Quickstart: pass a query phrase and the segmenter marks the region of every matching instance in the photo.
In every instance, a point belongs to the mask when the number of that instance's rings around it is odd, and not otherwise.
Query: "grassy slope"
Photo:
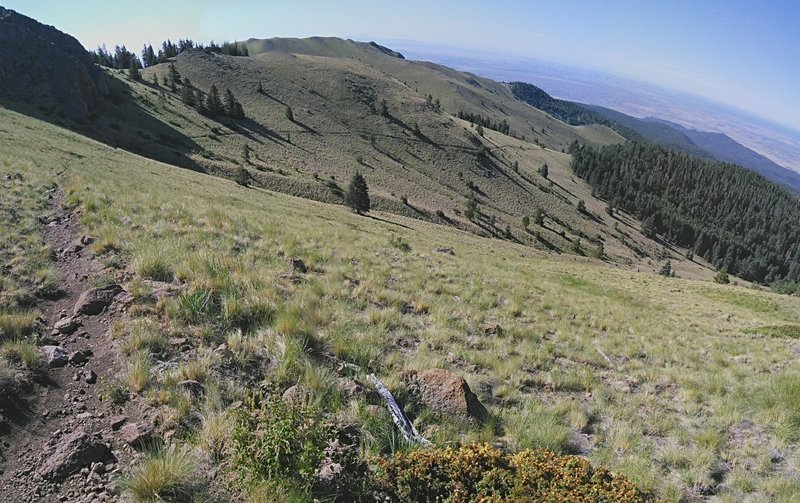
[[[750,333],[757,327],[798,323],[799,299],[684,279],[671,279],[548,256],[509,242],[488,239],[384,212],[360,218],[342,208],[257,189],[244,189],[231,182],[150,161],[2,109],[2,173],[23,169],[43,184],[66,184],[70,201],[80,204],[87,229],[134,268],[139,311],[145,315],[133,328],[156,318],[162,336],[189,336],[201,348],[196,356],[210,392],[205,403],[187,403],[175,390],[173,372],[188,374],[189,361],[165,374],[153,373],[143,394],[163,406],[167,427],[197,407],[209,418],[221,406],[220,395],[236,396],[240,391],[229,380],[218,381],[222,366],[213,350],[223,339],[244,357],[263,351],[277,358],[282,383],[304,382],[314,390],[319,401],[330,408],[331,370],[300,351],[309,337],[327,352],[376,372],[392,386],[401,369],[440,366],[462,373],[487,404],[499,427],[494,431],[422,417],[418,427],[436,442],[497,439],[512,448],[543,446],[569,451],[572,433],[582,431],[590,437],[589,458],[620,471],[674,499],[701,485],[718,487],[721,501],[761,500],[791,501],[800,496],[796,474],[800,417],[796,393],[800,380],[796,366],[797,340]],[[273,321],[239,339],[237,333],[181,321],[187,307],[174,300],[151,306],[141,274],[158,269],[173,271],[191,292],[217,288],[224,297],[224,318],[262,306],[274,313]],[[287,256],[305,259],[313,271],[297,285],[284,276]],[[482,336],[477,325],[487,321],[501,324],[504,334],[496,338]],[[770,449],[779,448],[786,460],[770,462]],[[432,251],[440,245],[454,248],[454,257]],[[36,195],[27,193],[28,206],[36,207]],[[410,252],[397,247],[398,242],[408,243]],[[418,314],[403,313],[409,303]],[[109,265],[120,263],[107,254]],[[560,172],[557,183],[570,175]]]
[[[703,265],[682,260],[680,250],[664,253],[661,246],[641,236],[637,223],[621,215],[621,229],[613,229],[615,221],[604,214],[605,204],[592,198],[585,184],[568,176],[568,155],[486,129],[483,139],[468,124],[447,114],[449,99],[467,108],[473,102],[493,103],[509,92],[504,85],[482,80],[480,89],[464,91],[470,76],[446,68],[389,57],[378,51],[373,56],[363,46],[332,39],[337,49],[323,47],[309,55],[270,51],[251,58],[235,58],[196,53],[182,54],[175,63],[181,73],[202,89],[230,87],[243,104],[249,117],[237,131],[202,117],[161,87],[129,82],[135,99],[123,105],[122,116],[145,115],[173,129],[167,136],[180,139],[193,165],[213,173],[231,174],[240,164],[245,164],[261,186],[327,202],[341,202],[341,196],[329,186],[343,188],[354,170],[365,173],[376,208],[457,227],[481,235],[503,237],[505,228],[510,225],[513,240],[542,249],[569,251],[576,238],[583,235],[583,253],[590,254],[598,248],[586,240],[600,235],[607,255],[616,263],[657,271],[665,257],[670,257],[679,274],[691,277],[710,277]],[[514,106],[514,116],[529,118],[540,132],[543,124],[551,124],[542,138],[542,144],[566,145],[582,133],[581,140],[601,143],[621,140],[615,132],[603,127],[571,127],[552,119],[509,96],[506,107]],[[462,217],[470,191],[468,181],[479,186],[478,199],[486,216],[476,224]],[[540,231],[541,240],[522,228],[522,216],[531,215],[537,207],[554,217]],[[142,152],[142,132],[151,130],[116,119],[122,128],[117,134],[133,139],[125,147]],[[442,97],[442,112],[426,104],[427,90]],[[555,186],[536,173],[543,163],[549,164]],[[575,212],[578,198],[584,199],[594,217]],[[165,75],[165,65],[144,71],[145,78]],[[475,153],[481,142],[493,155],[481,161]],[[418,80],[419,93],[399,81],[402,76]],[[382,117],[374,110],[386,99],[391,118]],[[244,163],[242,151],[246,144],[251,149],[250,162]],[[294,121],[286,118],[286,106],[293,108]],[[169,149],[152,138],[148,145]],[[118,106],[103,113],[121,114]],[[339,57],[316,55],[334,51]],[[265,92],[255,92],[259,81]],[[511,168],[517,162],[519,173]],[[353,56],[341,47],[354,51]]]

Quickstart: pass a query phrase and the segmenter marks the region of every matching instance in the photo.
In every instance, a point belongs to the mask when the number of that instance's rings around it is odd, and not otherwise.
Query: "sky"
[[[104,43],[110,48],[119,43],[139,52],[144,42],[158,44],[165,39],[190,38],[199,42],[278,37],[336,36],[358,40],[409,40],[485,52],[530,57],[581,68],[602,71],[696,94],[762,116],[800,131],[800,0],[678,0],[528,1],[520,0],[398,1],[376,0],[358,2],[347,0],[273,1],[237,0],[152,1],[121,2],[90,0],[0,0],[1,4],[71,34],[90,49]]]

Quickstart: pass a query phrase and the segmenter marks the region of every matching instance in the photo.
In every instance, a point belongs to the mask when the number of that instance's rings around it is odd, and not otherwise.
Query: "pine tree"
[[[522,222],[523,228],[527,230],[530,224],[530,220],[528,216],[527,215],[522,217]]]
[[[263,94],[263,87],[261,81],[259,81],[257,85],[257,93],[262,94]]]
[[[671,263],[668,259],[662,267],[659,272],[659,274],[663,276],[668,277],[672,275],[672,270]]]
[[[349,207],[359,214],[366,213],[370,210],[370,201],[368,193],[368,188],[364,177],[358,172],[356,172],[351,179],[345,195],[345,202]]]
[[[174,64],[175,63],[171,63],[168,70],[169,81],[170,85],[174,90],[177,84],[181,83],[181,78],[179,73]]]
[[[128,68],[128,76],[133,80],[137,81],[141,80],[141,74],[139,70],[139,66],[136,58],[131,58]]]
[[[583,200],[579,200],[577,203],[576,208],[579,213],[585,213],[586,211],[586,209],[585,204]]]
[[[194,94],[191,83],[188,77],[184,79],[181,97],[183,103],[189,106],[195,106]]]
[[[294,118],[292,108],[288,106],[287,106],[285,110],[285,115],[288,120],[292,122],[294,122]]]
[[[233,94],[229,88],[226,88],[225,92],[224,103],[224,110],[226,115],[230,116],[234,116],[236,113],[236,100]]]
[[[214,84],[212,84],[207,97],[205,104],[205,108],[208,115],[212,117],[215,117],[223,114],[225,110],[221,101],[218,90]]]
[[[538,170],[538,172],[543,178],[547,179],[549,175],[549,169],[546,163],[545,163]]]

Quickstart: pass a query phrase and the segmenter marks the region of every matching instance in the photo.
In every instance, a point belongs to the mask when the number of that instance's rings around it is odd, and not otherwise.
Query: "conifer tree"
[[[209,116],[215,117],[224,113],[224,108],[220,98],[219,93],[215,85],[212,84],[207,97],[205,105],[206,111]]]
[[[364,177],[358,172],[356,172],[351,179],[345,195],[345,203],[358,214],[367,213],[370,209],[370,201],[368,193],[368,188]]]
[[[137,81],[141,80],[141,74],[139,70],[139,66],[136,58],[131,58],[128,68],[128,76],[133,80]]]
[[[183,103],[189,106],[195,106],[195,97],[190,80],[187,76],[184,80],[181,96]]]
[[[236,116],[236,103],[237,103],[233,94],[229,88],[226,88],[225,92],[224,103],[224,110],[226,115],[231,116]]]
[[[546,179],[548,178],[549,173],[549,169],[546,163],[540,167],[538,171],[541,176]]]

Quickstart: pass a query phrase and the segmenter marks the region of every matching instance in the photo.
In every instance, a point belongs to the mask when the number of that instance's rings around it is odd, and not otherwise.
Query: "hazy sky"
[[[722,0],[666,1],[646,0],[560,1],[545,2],[500,0],[490,1],[382,1],[315,0],[311,1],[196,0],[189,2],[165,0],[139,0],[134,2],[47,0],[0,0],[1,4],[76,36],[88,49],[104,43],[110,48],[121,43],[139,52],[144,42],[160,43],[163,39],[188,37],[201,42],[284,36],[336,36],[358,39],[403,39],[533,57],[584,68],[597,69],[697,94],[773,119],[800,131],[800,0]]]

